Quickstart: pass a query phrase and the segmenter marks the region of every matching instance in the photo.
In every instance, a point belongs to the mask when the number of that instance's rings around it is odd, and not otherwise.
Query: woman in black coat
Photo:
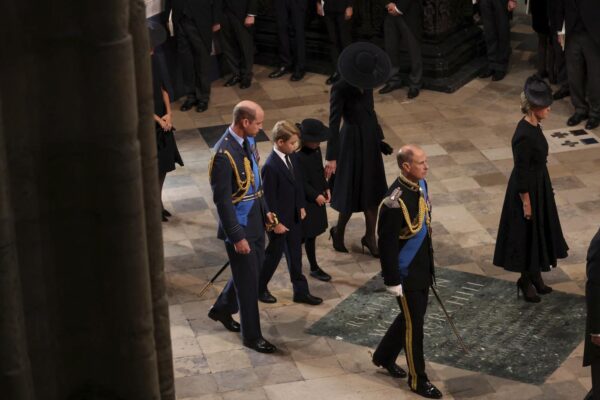
[[[330,230],[334,249],[341,252],[347,252],[344,243],[345,227],[353,212],[364,212],[366,225],[365,235],[360,239],[364,250],[365,245],[374,257],[378,257],[375,232],[378,207],[387,190],[387,186],[382,154],[391,154],[392,148],[383,141],[383,133],[375,114],[372,88],[388,80],[391,69],[391,63],[386,53],[372,43],[358,42],[347,47],[340,56],[338,66],[342,79],[332,86],[330,98],[330,124],[331,136],[328,142],[326,157],[326,177],[334,175],[331,206],[339,212],[338,224]]]
[[[314,119],[306,119],[298,126],[301,132],[302,148],[297,152],[302,172],[306,204],[306,216],[302,222],[302,233],[305,250],[310,266],[310,276],[323,281],[331,281],[331,276],[321,269],[316,260],[316,237],[325,232],[328,225],[326,208],[326,204],[330,202],[331,196],[329,186],[325,178],[320,142],[327,140],[329,136],[329,130],[321,121]]]
[[[154,49],[166,40],[166,32],[160,24],[153,22],[149,22],[148,25],[151,44],[151,59],[153,86],[154,112],[153,116],[155,123],[159,176],[159,186],[161,197],[161,206],[162,204],[162,190],[167,173],[175,169],[175,162],[183,167],[183,162],[177,147],[173,132],[176,130],[172,124],[170,101],[168,90],[170,86],[168,72],[162,63],[157,54],[154,53]],[[165,223],[171,215],[162,205],[162,219]]]
[[[517,292],[522,291],[526,302],[540,302],[540,297],[536,294],[547,294],[553,290],[544,284],[541,273],[557,265],[557,259],[567,257],[568,247],[562,233],[552,186],[547,167],[548,145],[541,128],[540,121],[548,116],[552,99],[551,89],[544,81],[534,76],[527,79],[522,96],[522,110],[526,115],[518,124],[512,140],[514,167],[509,180],[500,221],[493,263],[510,271],[520,272],[521,276],[517,283]]]

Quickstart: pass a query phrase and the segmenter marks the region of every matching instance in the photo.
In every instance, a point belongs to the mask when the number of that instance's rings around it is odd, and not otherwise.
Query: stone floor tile
[[[243,368],[245,369],[240,369],[218,372],[211,374],[214,378],[218,386],[218,392],[225,392],[233,390],[249,389],[261,386],[261,383],[253,368]]]
[[[175,379],[175,388],[178,398],[194,398],[207,394],[218,392],[218,386],[214,376],[210,374],[203,374],[201,375],[196,375],[178,378]]]
[[[302,377],[307,380],[332,376],[341,375],[345,374],[347,372],[341,366],[337,357],[334,355],[328,357],[304,359],[300,361],[296,361],[296,365]]]
[[[210,371],[206,358],[203,356],[192,356],[190,357],[184,357],[174,358],[173,362],[174,366],[174,372],[175,378],[179,378],[184,377],[209,373]]]
[[[247,368],[251,367],[251,363],[249,357],[244,349],[233,350],[206,354],[206,360],[211,372],[214,373],[239,369]]]
[[[204,354],[208,355],[209,354],[240,349],[243,347],[239,333],[231,332],[225,331],[227,332],[221,332],[198,336],[197,335],[196,339]]]
[[[261,387],[256,387],[256,388],[236,390],[225,392],[221,394],[224,400],[269,400],[263,388]]]

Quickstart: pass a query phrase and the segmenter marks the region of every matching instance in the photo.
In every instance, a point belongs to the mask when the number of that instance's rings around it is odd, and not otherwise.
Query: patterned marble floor
[[[257,100],[266,110],[265,130],[269,130],[278,119],[328,118],[328,87],[324,85],[325,76],[310,74],[300,83],[267,79],[268,69],[257,65],[251,89],[224,88],[221,81],[214,82],[210,109],[203,114],[174,111],[178,145],[186,165],[167,176],[164,193],[165,205],[175,216],[163,225],[177,392],[179,399],[194,400],[270,399],[412,399],[420,398],[409,391],[405,381],[398,382],[377,370],[370,362],[370,349],[328,338],[308,335],[305,330],[378,272],[378,261],[361,253],[359,243],[364,224],[362,215],[355,215],[349,224],[346,239],[350,254],[335,253],[325,235],[318,238],[317,254],[322,267],[334,277],[329,284],[309,278],[311,292],[326,299],[322,306],[313,307],[292,303],[289,278],[283,261],[269,287],[279,301],[272,305],[260,304],[263,334],[282,350],[276,355],[262,355],[243,348],[238,335],[225,331],[221,325],[208,319],[206,313],[229,275],[227,271],[204,297],[198,298],[199,290],[227,259],[222,242],[216,239],[216,215],[206,175],[210,152],[196,128],[229,123],[233,105],[242,99]],[[510,140],[519,117],[519,94],[525,78],[533,73],[533,53],[518,41],[524,37],[531,43],[531,31],[524,17],[513,24],[513,52],[509,74],[502,82],[476,79],[455,93],[445,94],[425,90],[416,100],[408,101],[404,88],[386,96],[375,94],[376,109],[387,140],[395,149],[408,142],[421,144],[428,154],[430,165],[429,185],[434,205],[434,240],[438,267],[484,275],[514,282],[518,276],[491,265],[491,259],[507,177],[512,167]],[[545,277],[555,289],[563,292],[582,294],[585,276],[585,254],[590,240],[600,225],[600,150],[590,149],[552,154],[548,160],[563,228],[571,250],[569,257]],[[581,343],[543,385],[535,386],[429,362],[426,367],[430,378],[444,393],[444,399],[581,399],[591,386],[590,371],[581,367],[583,348]],[[543,126],[547,129],[563,128],[572,109],[568,98],[554,103],[551,116]],[[384,158],[389,183],[397,173],[394,157]],[[264,158],[271,149],[266,141],[258,146]],[[330,224],[336,220],[336,211],[328,210]],[[402,355],[398,362],[405,367],[405,361]]]

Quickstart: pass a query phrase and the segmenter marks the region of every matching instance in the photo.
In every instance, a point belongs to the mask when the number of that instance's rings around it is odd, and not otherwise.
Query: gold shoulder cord
[[[232,156],[228,150],[222,151],[228,158],[235,176],[236,182],[238,189],[235,193],[232,194],[232,200],[233,204],[239,203],[247,193],[251,185],[254,185],[255,180],[250,160],[246,157],[244,157],[244,169],[246,174],[246,178],[244,181],[241,177],[237,168],[237,166]],[[215,153],[212,157],[209,163],[209,181],[211,181],[212,171],[214,161]]]
[[[426,202],[422,191],[419,185],[417,189],[414,184],[400,176],[400,181],[414,191],[418,190],[420,194],[419,203],[419,211],[417,216],[414,221],[411,221],[409,213],[405,204],[399,196],[397,199],[403,214],[407,226],[401,232],[398,239],[405,240],[410,239],[418,233],[422,228],[424,221],[429,227],[430,223],[429,207]],[[381,208],[386,199],[384,199],[378,207],[377,216],[376,233],[378,227],[379,217]]]

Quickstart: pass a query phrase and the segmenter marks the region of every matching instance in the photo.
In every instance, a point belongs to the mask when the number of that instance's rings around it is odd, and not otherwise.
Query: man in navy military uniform
[[[425,364],[423,352],[423,328],[428,298],[429,286],[433,283],[434,269],[430,230],[430,206],[425,178],[428,168],[426,155],[422,149],[415,145],[404,145],[398,153],[397,160],[402,173],[390,187],[380,207],[378,226],[380,260],[384,282],[387,290],[397,298],[401,311],[386,333],[373,355],[373,361],[375,365],[386,368],[393,377],[402,378],[408,374],[395,363],[400,351],[404,348],[409,369],[408,384],[412,391],[424,397],[437,399],[442,397],[442,393],[429,381],[425,371]]]
[[[239,309],[241,318],[241,331],[244,345],[261,353],[273,353],[277,348],[262,337],[258,304],[258,278],[264,258],[265,238],[265,224],[273,222],[274,217],[268,211],[262,195],[262,188],[258,162],[251,146],[262,125],[264,118],[264,110],[257,104],[250,101],[242,101],[235,106],[233,112],[233,121],[214,148],[215,152],[209,167],[210,182],[213,193],[213,198],[219,217],[218,237],[224,240],[231,267],[232,276],[210,310],[208,316],[215,321],[220,321],[229,331],[240,332],[240,325],[231,318]]]

